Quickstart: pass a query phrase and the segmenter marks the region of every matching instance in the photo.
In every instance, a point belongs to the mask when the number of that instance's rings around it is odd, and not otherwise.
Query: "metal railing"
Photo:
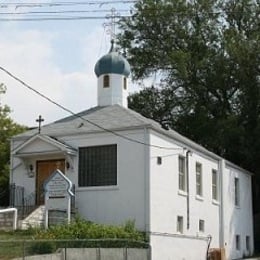
[[[5,207],[9,205],[8,203],[9,201],[9,187],[4,189],[0,187],[0,207]]]
[[[4,240],[0,240],[0,259],[11,259],[17,258],[25,260],[35,259],[36,254],[38,260],[48,259],[46,257],[50,259],[59,259],[68,260],[73,259],[82,260],[87,258],[89,260],[103,260],[107,259],[120,260],[151,260],[151,249],[149,244],[144,242],[120,239],[75,239],[73,240],[14,240],[16,241]]]
[[[10,184],[9,192],[9,196],[10,200],[9,201],[9,205],[10,207],[14,207],[18,209],[18,217],[19,219],[23,219],[39,206],[36,202],[36,193],[34,192],[31,193],[26,196],[25,195],[25,188],[14,183]],[[75,196],[72,196],[71,201],[71,210],[74,214],[75,212]],[[75,195],[75,185],[73,184],[72,190]],[[42,197],[45,194],[41,194]]]

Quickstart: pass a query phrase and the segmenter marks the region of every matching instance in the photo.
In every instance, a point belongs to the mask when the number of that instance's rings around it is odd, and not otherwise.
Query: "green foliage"
[[[50,241],[43,241],[37,242],[38,241],[30,243],[27,251],[30,255],[41,254],[47,254],[55,252],[56,248],[56,246],[54,242]]]
[[[10,168],[9,170],[10,150],[10,138],[15,135],[25,130],[25,127],[19,125],[13,122],[13,121],[9,116],[10,112],[10,108],[6,105],[2,105],[0,102],[0,192],[7,189],[8,188],[9,180],[9,174]],[[4,85],[0,83],[0,96],[5,93],[6,89]],[[8,205],[8,199],[6,198],[1,198],[1,205]]]
[[[147,87],[129,97],[129,107],[147,117],[155,119],[165,128],[170,127],[209,149],[243,167],[258,173],[260,169],[260,103],[260,74],[259,70],[260,58],[260,30],[259,17],[260,13],[259,2],[251,0],[232,1],[211,0],[179,1],[141,0],[136,2],[131,18],[123,18],[120,23],[122,33],[118,35],[118,43],[124,51],[132,67],[132,75],[134,80],[140,80],[155,75],[159,77],[160,81],[157,86]]]
[[[129,221],[123,226],[111,226],[107,225],[97,224],[87,221],[79,219],[77,219],[70,224],[66,225],[59,225],[50,227],[48,230],[39,230],[34,238],[39,239],[121,239],[134,240],[144,242],[144,237],[142,233],[136,230],[135,226],[133,221]]]

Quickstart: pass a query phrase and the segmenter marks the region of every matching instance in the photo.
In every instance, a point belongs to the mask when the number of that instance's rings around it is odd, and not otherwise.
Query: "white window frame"
[[[218,201],[219,198],[218,185],[219,187],[218,182],[218,171],[216,169],[212,169],[212,199],[216,201]]]
[[[187,188],[187,184],[186,171],[187,173],[186,168],[186,161],[185,157],[181,156],[179,156],[178,159],[178,188],[181,192],[182,191],[186,192]],[[184,169],[181,169],[182,168]]]
[[[234,180],[234,203],[236,207],[239,207],[240,205],[240,181],[238,177],[235,177]]]
[[[196,195],[202,197],[203,195],[203,180],[202,175],[203,177],[202,170],[202,164],[198,162],[196,162],[196,167],[195,165],[196,169]]]

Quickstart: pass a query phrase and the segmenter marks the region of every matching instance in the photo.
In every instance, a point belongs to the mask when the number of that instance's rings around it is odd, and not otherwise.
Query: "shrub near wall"
[[[144,234],[136,230],[135,226],[133,221],[128,221],[124,226],[111,226],[98,224],[80,219],[77,219],[70,224],[55,226],[50,227],[48,230],[37,230],[35,237],[36,241],[32,244],[28,250],[30,254],[42,254],[54,252],[58,248],[64,247],[69,248],[92,248],[90,247],[113,248],[127,247],[138,248],[148,248]],[[57,240],[64,240],[62,242]]]

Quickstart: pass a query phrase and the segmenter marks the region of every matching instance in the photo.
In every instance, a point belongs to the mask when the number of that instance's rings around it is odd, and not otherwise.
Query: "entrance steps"
[[[42,227],[44,223],[45,211],[45,206],[43,205],[37,208],[29,215],[24,219],[18,221],[18,227],[25,230],[31,227],[33,228],[38,227]]]

